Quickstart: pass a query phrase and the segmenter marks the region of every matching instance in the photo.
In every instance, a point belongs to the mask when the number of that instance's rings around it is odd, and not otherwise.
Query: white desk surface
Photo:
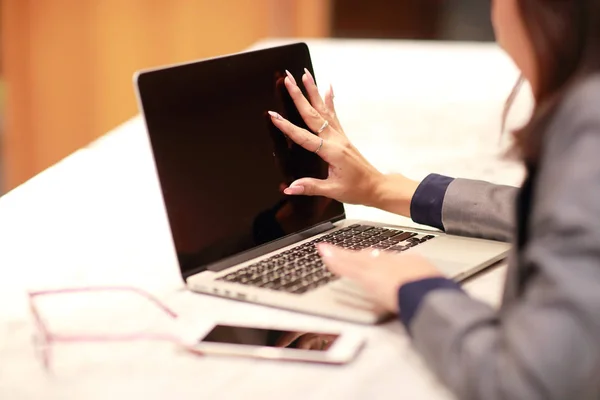
[[[398,321],[376,327],[359,326],[185,292],[180,278],[142,121],[137,116],[0,199],[0,399],[163,399],[262,398],[360,399],[375,398],[446,399],[451,397],[424,366]],[[349,136],[375,165],[385,171],[398,171],[419,179],[431,172],[485,179],[501,183],[518,184],[523,175],[520,166],[500,160],[499,131],[502,104],[517,75],[512,64],[495,45],[418,43],[390,41],[324,41],[309,41],[318,82],[325,88],[328,82],[334,83],[338,112]],[[150,290],[190,321],[207,321],[222,318],[234,321],[268,320],[313,325],[323,328],[350,327],[364,332],[369,343],[354,363],[339,367],[192,356],[175,350],[169,343],[99,344],[58,344],[54,347],[55,374],[45,374],[36,358],[30,341],[35,328],[27,310],[25,290],[103,284],[132,285]],[[152,310],[132,296],[106,298],[98,295],[81,300],[56,300],[44,313],[52,326],[67,327],[67,332],[133,323]],[[494,303],[498,301],[505,271],[498,267],[465,286],[475,296]],[[348,207],[349,217],[403,223],[406,219],[362,207]],[[527,114],[530,105],[528,100],[517,106],[518,119]],[[269,46],[280,41],[264,41],[255,47]]]

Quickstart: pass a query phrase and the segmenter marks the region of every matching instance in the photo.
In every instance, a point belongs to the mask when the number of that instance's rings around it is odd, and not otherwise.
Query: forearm
[[[411,218],[417,223],[434,227],[452,234],[505,241],[512,240],[514,225],[514,204],[518,189],[513,187],[493,184],[481,181],[451,178],[431,173],[421,182],[411,180],[401,175],[384,175],[375,186],[372,203],[368,205]]]
[[[389,212],[407,217],[410,217],[410,209],[413,196],[420,184],[419,181],[411,180],[400,174],[389,174],[381,176],[379,180],[374,185],[374,192],[371,203],[367,205]]]

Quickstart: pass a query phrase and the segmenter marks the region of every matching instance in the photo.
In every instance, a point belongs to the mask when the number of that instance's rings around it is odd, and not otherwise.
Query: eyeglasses
[[[34,344],[41,355],[42,363],[45,369],[49,372],[51,365],[51,345],[57,342],[70,343],[93,342],[107,342],[149,340],[165,341],[179,343],[181,342],[180,338],[174,335],[163,333],[137,333],[119,334],[64,335],[51,332],[44,320],[41,316],[36,305],[36,298],[44,296],[69,294],[91,292],[125,292],[138,295],[148,300],[156,306],[172,319],[177,319],[178,315],[154,296],[142,290],[131,287],[105,286],[98,287],[67,288],[63,289],[34,291],[28,293],[28,301],[30,310],[37,327],[38,334],[34,338]]]

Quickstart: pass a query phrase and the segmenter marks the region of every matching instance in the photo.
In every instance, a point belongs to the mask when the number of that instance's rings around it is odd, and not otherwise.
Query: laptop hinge
[[[332,220],[302,231],[282,238],[266,244],[206,266],[199,267],[189,271],[184,277],[184,279],[201,272],[208,270],[216,272],[220,271],[272,252],[285,247],[302,241],[332,229],[335,227]]]

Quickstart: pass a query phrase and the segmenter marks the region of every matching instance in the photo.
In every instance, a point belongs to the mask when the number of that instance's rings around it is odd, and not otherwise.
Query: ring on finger
[[[324,122],[317,132],[317,135],[320,135],[329,125],[329,123],[326,119]]]
[[[324,141],[321,137],[320,139],[320,143],[318,147],[314,152],[316,154],[320,151],[323,145]]]

